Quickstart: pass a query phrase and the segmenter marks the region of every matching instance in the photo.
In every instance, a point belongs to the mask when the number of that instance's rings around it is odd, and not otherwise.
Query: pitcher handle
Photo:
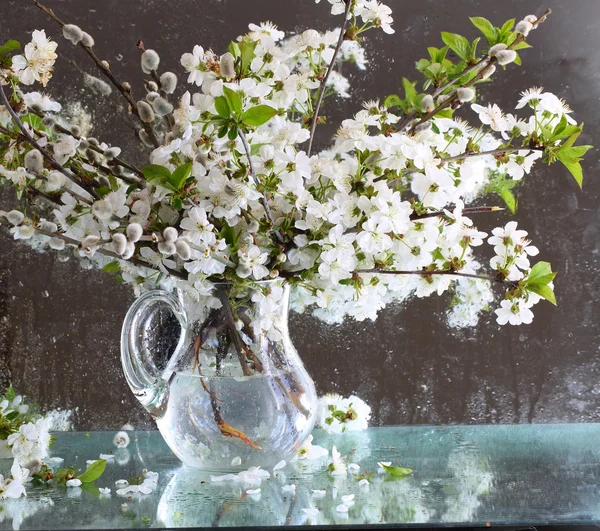
[[[146,293],[137,299],[132,305],[126,315],[121,334],[121,359],[126,379],[133,393],[140,402],[155,418],[159,418],[164,414],[169,395],[169,383],[170,375],[163,374],[156,365],[156,353],[151,350],[152,346],[147,345],[144,336],[144,329],[147,324],[147,318],[154,313],[148,310],[164,307],[170,310],[175,316],[181,326],[181,333],[178,344],[173,356],[180,350],[185,341],[187,325],[187,318],[181,303],[174,294],[161,290],[154,290]]]

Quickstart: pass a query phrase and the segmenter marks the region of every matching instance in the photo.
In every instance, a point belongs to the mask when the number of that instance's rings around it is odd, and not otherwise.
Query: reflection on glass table
[[[242,527],[308,525],[375,525],[379,524],[445,526],[453,525],[474,526],[497,525],[588,524],[600,521],[600,450],[594,442],[600,437],[600,424],[572,425],[462,426],[426,427],[387,427],[335,436],[315,432],[315,443],[330,449],[335,444],[348,462],[360,465],[360,469],[335,477],[325,472],[330,457],[312,461],[296,461],[279,470],[269,470],[270,477],[251,484],[229,481],[214,481],[210,478],[220,474],[202,472],[181,466],[157,432],[133,432],[127,449],[117,449],[112,445],[113,433],[59,433],[51,454],[84,470],[86,461],[112,451],[105,474],[96,483],[77,488],[29,487],[27,499],[0,501],[0,529],[94,529]],[[146,469],[159,473],[158,488],[150,494],[116,495],[115,481],[139,476]],[[414,469],[410,477],[394,478],[378,471],[377,461],[390,461],[395,465]],[[6,473],[12,463],[0,460],[0,473]],[[99,487],[111,487],[110,496],[100,494]],[[368,477],[369,485],[358,484],[362,477]],[[339,512],[339,505],[346,505],[348,512]],[[261,493],[250,494],[246,491],[259,488]]]

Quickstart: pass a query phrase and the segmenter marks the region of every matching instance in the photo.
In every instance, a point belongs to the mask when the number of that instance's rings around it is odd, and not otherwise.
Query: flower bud
[[[165,241],[170,242],[175,242],[178,238],[178,234],[177,230],[173,227],[168,227],[164,229],[163,234]]]
[[[510,50],[501,50],[497,52],[495,56],[498,63],[503,66],[511,63],[517,58],[517,54],[514,50]]]
[[[112,240],[113,248],[116,253],[121,256],[126,252],[127,248],[127,244],[128,240],[127,240],[126,236],[120,233],[112,234]]]
[[[175,242],[176,252],[179,257],[183,260],[189,260],[191,257],[191,249],[189,244],[184,240],[180,239]]]
[[[64,186],[65,180],[65,176],[61,172],[57,171],[53,171],[49,173],[47,178],[48,182],[47,183],[47,188],[51,191],[55,191],[60,189]]]
[[[28,171],[34,172],[38,172],[42,171],[43,167],[43,157],[41,153],[37,149],[33,149],[26,154],[24,159],[24,163],[25,167]]]
[[[149,74],[158,68],[160,62],[160,58],[156,51],[152,50],[147,50],[142,53],[141,59],[141,66],[142,70],[145,74]]]
[[[272,278],[277,278],[279,275],[279,271],[275,269],[274,269],[269,272],[269,277]]]
[[[25,216],[22,212],[15,210],[11,210],[13,211],[8,212],[6,216],[8,221],[14,226],[16,226],[20,225],[23,221]]]
[[[65,241],[59,238],[53,237],[48,240],[48,244],[51,249],[58,250],[63,250],[65,247]]]
[[[106,221],[110,219],[113,213],[111,207],[105,200],[100,200],[95,202],[92,206],[92,213],[100,220]]]
[[[531,23],[533,26],[538,19],[536,15],[531,14],[531,15],[526,16],[524,19],[524,21]]]
[[[166,256],[170,256],[176,253],[176,247],[174,243],[169,241],[164,241],[166,242],[159,242],[157,246],[159,252],[164,255]]]
[[[157,97],[152,104],[152,106],[157,115],[161,116],[165,116],[169,114],[173,111],[173,105],[165,99],[161,97]]]
[[[81,39],[81,44],[82,44],[87,47],[92,47],[96,44],[92,36],[85,32],[83,32]]]
[[[74,124],[71,128],[71,135],[77,138],[81,136],[81,129],[79,126],[75,125]]]
[[[95,93],[102,96],[109,96],[112,92],[112,88],[109,84],[102,80],[86,73],[84,73],[84,84],[89,88]]]
[[[529,33],[533,28],[533,27],[532,23],[526,20],[522,20],[516,25],[515,30],[517,33],[521,34],[525,37],[527,37]]]
[[[145,130],[141,129],[138,131],[138,135],[140,139],[144,144],[146,146],[150,148],[154,148],[154,145],[148,134],[147,134]]]
[[[149,91],[153,92],[157,92],[159,89],[158,84],[154,81],[146,81],[146,86]]]
[[[106,70],[110,70],[110,66],[108,62],[109,61],[103,60],[101,62],[101,66]]]
[[[280,253],[277,257],[277,261],[280,263],[285,263],[287,260],[287,255],[284,253]]]
[[[220,61],[220,72],[222,76],[228,79],[232,79],[236,76],[235,67],[235,60],[233,56],[229,51],[221,56]]]
[[[128,225],[126,231],[127,237],[129,241],[134,242],[139,241],[143,234],[143,230],[142,226],[138,223],[132,223]]]
[[[503,43],[498,43],[490,48],[488,52],[488,55],[493,56],[495,56],[497,52],[507,49],[507,45]]]
[[[79,246],[83,249],[87,251],[91,251],[98,243],[101,239],[97,236],[93,235],[88,235],[90,236],[85,237]]]
[[[132,88],[130,83],[126,81],[124,82],[123,82],[121,86],[122,86],[123,90],[124,90],[127,92],[131,92]]]
[[[496,66],[492,64],[485,68],[481,73],[481,79],[484,80],[488,78],[492,75],[493,75],[496,70]]]
[[[68,40],[72,42],[72,44],[77,45],[82,40],[83,36],[83,32],[79,26],[72,24],[68,24],[63,27],[63,37]]]
[[[437,101],[437,105],[439,106],[446,102],[449,99],[449,95],[441,94],[443,95],[438,96]]]
[[[132,241],[128,241],[127,243],[125,252],[121,255],[124,260],[129,260],[133,255],[135,252],[135,245]]]
[[[459,102],[463,103],[468,102],[473,100],[475,96],[475,92],[472,88],[468,87],[462,87],[457,89],[457,98]]]
[[[154,91],[150,91],[146,96],[146,101],[151,104],[160,96],[158,92]]]
[[[90,144],[99,148],[100,144],[99,140],[94,137],[89,137],[87,140],[89,144]]]
[[[121,152],[121,148],[117,147],[113,147],[109,148],[104,151],[104,155],[106,159],[111,160],[119,156]]]
[[[137,102],[137,109],[141,120],[146,123],[150,123],[154,121],[155,115],[153,108],[146,102],[141,100]]]
[[[47,115],[42,118],[41,122],[44,127],[48,128],[52,128],[56,125],[56,121],[55,118],[49,115]]]
[[[160,80],[161,88],[164,92],[168,94],[172,94],[175,90],[177,86],[177,77],[174,73],[170,72],[166,72],[161,75]]]
[[[423,111],[424,112],[428,113],[434,110],[435,106],[433,98],[431,95],[425,95],[422,100],[421,103],[421,107]]]

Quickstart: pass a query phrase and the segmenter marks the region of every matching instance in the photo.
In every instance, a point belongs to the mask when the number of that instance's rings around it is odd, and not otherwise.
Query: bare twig
[[[246,137],[240,128],[239,132],[239,136],[242,142],[248,160],[250,177],[251,177],[258,191],[259,183],[258,178],[255,172],[251,156],[251,151]],[[284,238],[274,227],[274,222],[265,192],[262,192],[261,203],[265,211],[266,216],[269,222],[271,229],[279,243],[284,243]]]
[[[317,102],[312,119],[309,143],[307,151],[308,158],[310,157],[317,124],[319,111],[323,100],[327,82],[329,78],[330,74],[334,67],[345,36],[348,19],[348,17],[353,0],[346,0],[346,7],[344,15],[344,18],[340,32],[338,41],[331,60],[320,86]]]
[[[479,207],[471,207],[463,209],[462,213],[469,215],[483,213],[496,212],[505,210],[504,208],[495,206],[483,206]],[[437,211],[429,212],[422,214],[414,213],[410,215],[411,222],[412,221],[424,219],[436,217],[448,217],[446,213],[442,210],[443,211]]]
[[[482,275],[469,273],[465,273],[457,271],[439,271],[417,270],[390,270],[374,268],[375,269],[361,269],[354,271],[354,273],[361,274],[375,274],[398,275],[415,275],[424,276],[443,275],[456,276],[476,279],[505,284],[512,286],[516,283],[497,276],[487,275]]]
[[[151,125],[142,121],[139,115],[136,102],[131,93],[131,90],[125,87],[123,83],[119,82],[105,62],[99,59],[91,47],[86,46],[81,41],[79,45],[92,59],[96,65],[101,71],[112,83],[128,102],[130,112],[138,118],[141,124],[148,135],[154,147],[159,147],[160,144],[157,138],[154,130]],[[54,14],[53,10],[46,7],[36,0],[33,0],[34,4],[57,23],[61,28],[66,25],[59,17]]]
[[[71,181],[85,190],[94,198],[100,198],[96,192],[92,187],[81,181],[69,170],[65,168],[56,161],[53,156],[34,139],[25,127],[12,107],[1,84],[0,85],[0,98],[11,116],[14,122],[19,128],[24,137],[27,142],[40,152],[53,168],[61,173]]]

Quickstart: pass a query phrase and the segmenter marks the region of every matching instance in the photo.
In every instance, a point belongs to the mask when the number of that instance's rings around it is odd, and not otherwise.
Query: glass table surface
[[[360,471],[349,470],[347,475],[333,477],[325,471],[330,458],[288,463],[285,468],[275,471],[258,486],[229,481],[215,482],[210,477],[222,474],[196,471],[182,466],[166,445],[158,432],[130,432],[131,442],[126,449],[117,450],[112,441],[115,432],[57,433],[51,456],[63,458],[65,464],[85,469],[87,460],[98,458],[101,453],[113,453],[103,476],[94,483],[76,487],[29,487],[27,498],[0,501],[0,530],[178,528],[306,526],[373,526],[391,524],[398,526],[475,526],[573,524],[594,524],[600,520],[600,424],[563,424],[559,425],[519,425],[416,427],[381,427],[334,436],[315,431],[315,443],[330,449],[334,445],[353,463],[360,465]],[[115,480],[139,476],[146,469],[159,473],[158,488],[150,494],[116,494]],[[393,465],[414,469],[410,477],[394,478],[378,471],[377,461],[391,461]],[[348,494],[355,494],[346,512],[337,512]],[[0,459],[0,473],[8,473],[12,462]],[[371,475],[368,486],[359,485],[360,474]],[[110,496],[100,494],[98,487],[111,487]],[[247,489],[261,489],[259,494],[248,494]],[[282,487],[296,484],[295,493]]]

